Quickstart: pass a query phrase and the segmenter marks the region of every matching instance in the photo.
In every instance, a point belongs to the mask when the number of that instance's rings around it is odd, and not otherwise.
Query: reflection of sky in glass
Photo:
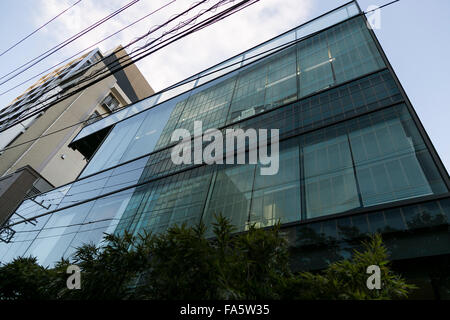
[[[139,156],[153,151],[158,140],[175,106],[175,103],[167,103],[169,104],[164,104],[147,111],[147,115],[139,129],[134,140],[130,144],[128,148],[125,152],[120,162],[124,162],[135,158]]]
[[[316,20],[309,22],[293,31],[287,33],[247,51],[236,57],[227,60],[216,66],[201,72],[199,75],[206,74],[230,65],[230,67],[200,79],[195,84],[195,81],[190,81],[165,92],[153,96],[144,100],[148,108],[158,102],[163,102],[191,89],[199,86],[212,79],[216,78],[241,66],[239,63],[233,64],[243,59],[247,59],[243,64],[247,64],[258,59],[274,52],[280,46],[325,28],[358,14],[357,6],[353,3],[350,4],[342,8],[332,12]],[[129,111],[125,112],[128,108],[122,114],[112,115],[83,128],[73,141],[76,141],[88,135],[98,131],[122,119],[129,117],[139,111]],[[198,76],[194,75],[180,83],[186,82],[189,79],[194,79]],[[253,55],[256,58],[252,59]]]

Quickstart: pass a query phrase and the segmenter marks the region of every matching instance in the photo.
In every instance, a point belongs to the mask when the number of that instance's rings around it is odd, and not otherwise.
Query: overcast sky
[[[450,124],[450,105],[447,94],[450,90],[450,61],[448,57],[450,50],[449,32],[450,28],[450,0],[402,0],[381,10],[381,30],[376,30],[377,36],[445,165],[450,169]],[[216,24],[186,38],[140,61],[138,66],[152,87],[158,91],[195,73],[309,20],[348,1],[345,0],[260,0],[259,2]],[[82,0],[81,2],[24,42],[0,58],[0,77],[61,42],[126,4],[132,0]],[[0,108],[4,107],[34,82],[32,81],[7,94],[1,93],[27,78],[35,75],[167,3],[172,0],[140,0],[138,3],[40,63],[20,76],[0,86]],[[1,52],[75,2],[77,0],[0,0],[0,14]],[[97,46],[104,52],[120,44],[124,45],[156,25],[165,21],[171,16],[188,8],[194,0],[177,0],[167,7]],[[391,0],[359,0],[360,5],[364,10],[370,5],[381,5]],[[216,2],[211,0],[203,8]]]

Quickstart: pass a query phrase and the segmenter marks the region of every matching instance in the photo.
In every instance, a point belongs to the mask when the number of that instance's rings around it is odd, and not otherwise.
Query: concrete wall
[[[134,63],[123,70],[139,100],[143,99],[149,96],[154,94],[154,90],[149,84],[138,68]],[[125,49],[123,49],[114,55],[119,59],[126,56],[128,56],[122,60],[125,60],[129,57]],[[118,46],[114,51],[120,50],[123,46]],[[122,65],[130,61],[126,61],[122,63]]]
[[[110,111],[99,105],[110,92],[120,101],[121,105],[126,105],[138,99],[142,99],[153,94],[153,90],[135,65],[131,65],[118,75],[114,74],[81,92],[54,105],[40,116],[20,135],[16,139],[0,156],[0,177],[10,174],[25,166],[30,166],[56,187],[70,182],[76,179],[85,166],[87,161],[81,153],[67,146],[84,126],[81,122],[87,120],[90,115],[96,111],[103,115]],[[101,63],[94,68],[103,68],[105,64]],[[132,93],[134,100],[126,94],[127,91]],[[122,56],[126,54],[125,50],[119,54]],[[41,139],[33,140],[39,137]],[[73,125],[79,123],[81,125]]]
[[[87,162],[80,153],[67,147],[70,142],[81,129],[83,125],[77,125],[62,131],[5,151],[0,157],[0,175],[10,174],[19,168],[29,165],[55,186],[63,185],[74,180],[84,167]],[[96,110],[102,114],[106,112],[99,104],[117,83],[115,77],[111,76],[73,96],[53,106],[35,121],[11,146],[17,145],[40,136],[59,130],[85,120]],[[60,156],[64,155],[64,159]]]

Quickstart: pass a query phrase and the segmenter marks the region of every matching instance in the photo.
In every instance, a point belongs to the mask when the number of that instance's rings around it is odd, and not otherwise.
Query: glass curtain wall
[[[74,140],[75,141],[133,115],[137,112],[150,108],[158,103],[162,103],[184,92],[201,86],[210,80],[218,78],[239,68],[266,56],[270,55],[282,48],[285,48],[294,42],[301,40],[317,32],[346,20],[359,14],[360,12],[356,3],[352,2],[334,10],[318,18],[308,22],[291,31],[285,33],[275,38],[261,44],[221,63],[186,79],[168,88],[161,93],[156,94],[125,109],[115,113],[84,128],[80,132]]]
[[[202,219],[210,229],[216,213],[227,217],[242,231],[247,230],[250,223],[260,227],[272,225],[278,221],[286,223],[346,212],[379,204],[446,192],[446,188],[427,149],[404,103],[283,141],[280,145],[280,169],[276,175],[261,177],[259,165],[205,166],[189,170],[133,188],[53,213],[38,219],[38,227],[23,223],[17,231],[24,231],[3,254],[2,262],[21,254],[38,256],[40,262],[50,265],[62,257],[68,257],[76,247],[87,240],[99,244],[102,232],[122,232],[127,231],[137,234],[143,231],[163,232],[172,225],[185,223],[193,225]],[[102,188],[115,185],[119,178],[107,176],[108,181]],[[82,192],[81,188],[62,192],[65,196]],[[22,214],[32,204],[24,203]],[[135,174],[134,182],[139,181],[141,174]],[[143,158],[141,163],[137,167],[145,164],[147,159]]]
[[[279,221],[286,223],[350,211],[356,209],[416,197],[442,193],[447,190],[404,104],[399,105],[348,121],[283,141],[280,145],[280,170],[274,176],[260,176],[260,165],[210,166],[203,167],[213,170],[209,190],[208,181],[200,187],[196,185],[196,169],[188,170],[194,175],[186,181],[185,191],[192,197],[191,187],[201,190],[205,201],[202,219],[209,228],[215,220],[214,215],[221,214],[228,218],[241,231],[247,230],[250,223],[259,227],[270,226]],[[134,195],[141,208],[139,219],[149,221],[132,227],[132,231],[157,228],[160,223],[159,208],[154,207],[160,196],[154,187],[147,190],[144,197],[139,192]],[[173,213],[163,214],[167,220]],[[176,206],[170,205],[170,212]],[[187,173],[179,174],[180,179]],[[133,204],[134,211],[138,204]],[[176,193],[182,192],[176,188]]]
[[[323,32],[315,36],[302,41],[297,45],[298,51],[298,58],[300,93],[303,96],[328,88],[337,84],[345,82],[361,75],[366,74],[378,69],[382,68],[384,64],[372,39],[361,19],[352,19]]]
[[[359,195],[358,192],[351,151],[347,135],[329,136],[324,131],[319,142],[313,144],[302,146],[302,161],[304,172],[304,188],[307,216],[310,218],[350,210],[354,208],[360,207]]]
[[[384,64],[370,36],[362,18],[358,17],[349,20],[253,63],[247,64],[242,68],[175,98],[162,103],[149,110],[118,123],[113,129],[81,175],[85,176],[165,147],[169,145],[172,132],[178,128],[187,129],[192,133],[194,120],[202,121],[203,129],[216,128],[241,120],[347,81],[354,78],[383,68]]]
[[[261,175],[260,169],[261,165],[256,167],[251,206],[249,219],[249,223],[258,227],[272,226],[278,222],[287,223],[301,220],[301,207],[300,174],[299,147],[296,139],[291,139],[281,143],[280,147],[281,151],[279,157],[279,171],[275,176]]]
[[[119,222],[134,190],[132,189],[119,193],[53,213],[48,220],[25,253],[25,256],[33,256],[37,257],[40,264],[46,266],[52,266],[62,258],[69,258],[75,252],[76,248],[86,243],[95,245],[99,245],[105,233],[112,233]]]
[[[385,203],[433,194],[442,194],[447,190],[425,145],[405,105],[399,104],[347,121],[320,129],[280,142],[280,164],[278,173],[272,176],[260,176],[260,165],[208,166],[187,170],[162,179],[53,213],[37,219],[37,225],[23,223],[16,228],[17,234],[12,244],[3,245],[1,261],[7,261],[18,255],[36,255],[42,263],[51,264],[63,256],[68,257],[78,245],[86,240],[98,243],[103,232],[112,232],[117,225],[117,232],[129,231],[136,234],[144,230],[162,232],[172,225],[186,223],[191,225],[203,220],[209,227],[214,220],[214,214],[221,214],[227,217],[242,231],[247,230],[250,223],[260,227],[273,225],[279,220],[283,223],[315,218]],[[148,157],[138,160],[53,191],[35,199],[51,206],[46,210],[27,199],[17,213],[30,217],[60,207],[72,205],[89,198],[135,184],[141,180]]]
[[[171,226],[178,224],[194,225],[200,222],[201,214],[203,210],[211,180],[212,169],[209,167],[203,167],[188,171],[138,187],[131,198],[131,200],[116,230],[117,235],[127,231],[136,235],[144,230],[156,233],[164,232]]]
[[[202,220],[210,227],[215,214],[223,214],[243,232],[251,224],[261,227],[270,226],[279,220],[283,223],[316,218],[410,198],[443,193],[448,191],[412,119],[390,74],[386,69],[362,19],[357,17],[307,38],[296,44],[254,63],[247,62],[233,72],[117,123],[83,172],[82,177],[104,170],[99,173],[37,197],[48,210],[29,200],[22,203],[17,213],[28,218],[58,208],[65,209],[37,219],[34,224],[24,223],[16,227],[17,234],[12,244],[0,244],[0,262],[8,261],[18,255],[36,255],[41,263],[52,264],[63,256],[68,257],[78,245],[88,240],[97,245],[103,232],[131,232],[135,234],[144,231],[163,232],[176,223],[195,224]],[[173,165],[170,159],[170,137],[175,128],[184,128],[192,131],[193,120],[203,120],[204,129],[229,125],[244,128],[279,128],[284,140],[280,144],[280,164],[278,173],[272,176],[260,176],[260,165],[217,165],[194,168]],[[336,124],[331,123],[363,113],[367,114]],[[137,111],[145,109],[145,105],[135,104]],[[265,111],[289,103],[278,110]],[[347,81],[374,72],[351,82]],[[105,196],[88,202],[92,197]],[[138,183],[144,184],[124,190]],[[258,117],[248,118],[263,111]]]

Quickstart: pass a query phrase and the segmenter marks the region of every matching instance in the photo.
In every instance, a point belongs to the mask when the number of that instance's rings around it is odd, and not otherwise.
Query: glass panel
[[[101,194],[102,190],[106,183],[112,172],[113,171],[110,170],[94,175],[85,179],[79,180],[73,183],[70,189],[65,196],[58,207],[61,208],[86,200],[91,199]]]
[[[199,223],[210,182],[211,173],[209,167],[204,167],[180,174],[140,187],[133,196],[137,201],[131,201],[129,206],[133,208],[131,215],[128,209],[121,222],[121,228],[116,232],[123,232],[125,226],[129,226],[126,229],[136,235],[144,230],[157,233],[166,231],[171,226],[185,223],[189,226]],[[131,224],[124,220],[131,219]],[[138,208],[137,214],[135,209]],[[139,206],[136,205],[141,202]]]
[[[209,234],[212,235],[212,225],[215,221],[214,215],[219,214],[229,218],[232,224],[238,228],[238,231],[243,231],[248,227],[249,211],[252,187],[254,178],[255,165],[238,165],[233,167],[221,166],[213,179],[214,183],[211,195],[208,200],[204,215],[203,220],[209,231]]]
[[[40,230],[46,223],[50,217],[50,215],[47,215],[36,219],[31,222],[18,224],[11,228],[16,232],[13,237],[10,243],[0,242],[0,263],[7,263],[20,256],[30,256],[24,254],[37,236]],[[25,217],[28,218],[34,216],[34,212],[33,214]],[[43,209],[40,213],[44,213]],[[20,219],[17,221],[21,221]]]
[[[138,183],[145,168],[149,157],[146,157],[139,159],[117,167],[113,169],[111,175],[108,179],[101,193],[104,194],[130,186]]]
[[[169,149],[162,150],[149,156],[149,159],[143,172],[140,178],[140,182],[147,181],[152,178],[156,177],[176,171],[179,171],[182,167],[190,165],[175,165],[171,158],[171,154],[172,148],[167,148]]]
[[[146,111],[146,115],[138,131],[135,133],[134,138],[129,141],[128,147],[121,158],[120,163],[128,161],[151,152],[154,150],[157,142],[161,135],[165,125],[168,121],[169,117],[175,106],[176,105],[170,103],[168,104],[163,104]]]
[[[303,147],[303,160],[305,183],[305,196],[307,217],[312,218],[349,210],[360,206],[356,182],[347,135],[335,135],[337,133],[322,131],[315,137],[309,137],[304,139],[304,141],[313,140],[319,140],[319,141]]]
[[[0,247],[0,261],[6,263],[19,256],[23,256],[26,251],[38,234],[40,230],[47,222],[51,215],[49,214],[28,222],[21,223],[11,227],[16,232],[11,243],[7,244],[2,243]],[[50,211],[56,209],[66,193],[70,189],[71,185],[67,185],[51,191],[47,193],[35,197],[34,201],[30,200],[26,200],[17,208],[16,213],[11,216],[10,223],[19,222],[29,218],[35,217]]]
[[[23,217],[28,218],[33,217],[46,212],[56,209],[70,188],[71,188],[72,184],[69,184],[40,195],[36,196],[33,201],[30,199],[26,200],[18,207],[16,211],[19,215],[13,214],[11,217],[10,222],[12,223],[23,220]]]
[[[355,3],[351,3],[346,6],[329,13],[315,20],[301,26],[296,30],[296,38],[299,39],[306,36],[338,23],[345,20],[350,17],[355,15],[359,13],[359,11]]]
[[[161,103],[181,94],[193,88],[196,81],[194,79],[186,83],[180,84],[177,85],[177,86],[167,90],[161,93],[161,98],[160,96],[159,102]]]
[[[113,125],[123,119],[126,118],[127,113],[129,113],[129,109],[123,109],[119,111],[112,114],[111,115],[99,120],[94,123],[83,128],[73,141],[76,141],[89,135],[102,129],[110,126]]]
[[[249,129],[247,128],[260,129],[280,129],[280,137],[284,137],[287,135],[300,134],[311,129],[321,127],[333,121],[337,121],[354,116],[363,112],[372,111],[391,104],[402,101],[402,98],[389,71],[385,70],[344,85],[327,90],[313,96],[293,103],[269,113],[261,114],[260,116],[246,120],[233,126],[234,128]]]
[[[141,204],[143,200],[147,193],[147,191],[151,186],[150,182],[148,185],[143,185],[135,188],[120,220],[115,229],[114,233],[119,236],[124,235],[125,231],[130,232],[135,232],[135,230],[139,230],[135,233],[140,233],[140,226],[136,226],[138,221],[140,220],[140,215],[137,214],[139,209],[141,208]]]
[[[135,103],[119,111],[115,112],[110,115],[103,118],[99,120],[94,123],[83,128],[73,140],[73,142],[78,140],[102,129],[112,125],[120,121],[120,120],[128,118],[137,113],[143,110],[147,109],[156,104],[161,94],[157,94],[145,99]]]
[[[264,104],[265,88],[267,81],[267,64],[263,63],[259,63],[241,72],[235,89],[229,115],[229,122],[233,122],[253,115],[260,112],[264,111]]]
[[[243,65],[249,64],[250,63],[283,48],[285,44],[286,45],[292,44],[295,40],[295,33],[296,32],[292,31],[288,33],[280,36],[272,40],[257,47],[246,52],[243,56],[244,60]]]
[[[213,81],[202,87],[195,90],[189,98],[177,124],[176,128],[188,129],[193,134],[194,125],[194,121],[202,121],[203,131],[207,130],[209,128],[217,128],[223,126],[225,123],[236,81],[236,77],[227,78],[227,79],[222,78],[218,81]],[[200,90],[200,92],[194,92]]]
[[[419,144],[414,144],[412,137],[403,125],[403,121],[411,121],[406,109],[397,109],[401,114],[402,119],[397,114],[386,114],[383,118],[383,113],[376,116],[362,118],[354,124],[354,128],[350,134],[351,145],[354,155],[354,159],[364,205],[368,206],[387,202],[432,194],[432,189],[422,168],[416,152],[424,150],[425,146],[421,140]]]
[[[261,175],[260,170],[261,165],[256,166],[255,180],[250,213],[250,224],[254,224],[258,227],[272,226],[278,222],[285,223],[301,220],[300,195],[300,189],[299,152],[296,138],[280,144],[279,172],[275,175]]]
[[[69,257],[77,250],[75,249],[85,244],[92,244],[98,246],[101,242],[106,234],[112,234],[121,219],[122,215],[128,204],[135,189],[134,188],[96,200],[95,203],[65,253],[65,257]]]
[[[173,109],[169,117],[169,119],[165,125],[155,147],[155,150],[162,148],[169,144],[171,139],[172,134],[175,129],[180,117],[180,116],[184,109],[187,99],[192,92],[189,92],[178,97],[174,99],[168,101],[163,105],[174,105]]]
[[[140,101],[133,104],[126,108],[127,112],[126,116],[127,118],[139,112],[147,109],[153,106],[157,103],[160,96],[160,94],[157,94]]]
[[[117,165],[125,152],[129,144],[135,137],[137,131],[147,115],[147,111],[123,121],[117,124],[111,131],[94,156],[89,162],[80,177],[84,177],[110,167]]]
[[[53,213],[45,226],[27,251],[26,256],[31,255],[37,257],[38,263],[44,266],[51,266],[60,260],[64,255],[76,233],[79,229],[86,216],[91,208],[94,202],[90,202],[74,207]]]
[[[320,34],[314,37],[306,39],[298,44],[298,56],[300,92],[301,96],[304,96],[329,87],[333,85],[334,81],[331,62],[332,62],[331,54],[328,48],[326,34]]]
[[[372,39],[362,18],[356,18],[339,25],[327,32],[330,52],[333,62],[333,66],[337,83],[341,83],[359,76],[384,67],[383,61]]]
[[[268,67],[267,82],[265,88],[265,109],[269,109],[297,100],[297,69],[295,47],[281,52],[269,60]]]
[[[195,87],[198,87],[207,82],[222,76],[223,75],[228,73],[241,67],[242,55],[241,55],[226,61],[212,68],[206,70],[200,73],[199,77],[198,82]]]
[[[360,13],[360,11],[356,3],[352,3],[346,6],[348,17],[351,17]]]

